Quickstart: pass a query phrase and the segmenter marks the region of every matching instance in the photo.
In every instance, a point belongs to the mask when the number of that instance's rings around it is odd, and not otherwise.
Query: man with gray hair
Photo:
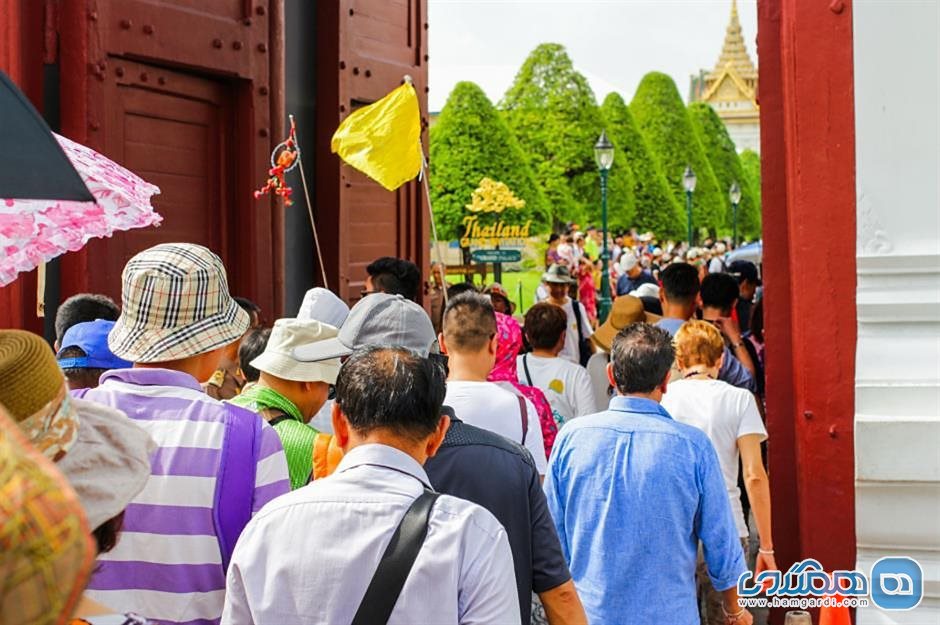
[[[736,582],[746,568],[716,452],[703,431],[674,421],[659,403],[667,388],[674,355],[671,335],[663,329],[644,323],[635,323],[621,330],[613,340],[608,375],[619,395],[610,400],[609,410],[570,421],[556,439],[544,485],[549,505],[567,560],[590,622],[636,624],[659,622],[680,625],[697,625],[696,574],[698,543],[702,543],[708,572],[715,589],[722,592],[724,620],[729,624],[751,625],[752,615],[737,604]],[[668,601],[649,601],[657,597],[669,597]]]

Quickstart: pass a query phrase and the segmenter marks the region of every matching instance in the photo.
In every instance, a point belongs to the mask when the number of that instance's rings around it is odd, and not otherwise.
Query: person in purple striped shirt
[[[249,324],[248,316],[229,295],[225,271],[220,259],[205,247],[191,244],[162,244],[141,252],[129,261],[123,272],[123,310],[107,340],[113,353],[135,364],[133,368],[112,370],[102,375],[98,388],[75,392],[84,398],[118,408],[146,430],[158,445],[151,459],[151,475],[144,488],[126,509],[121,540],[112,551],[101,556],[87,592],[92,599],[119,612],[134,612],[161,624],[213,625],[219,623],[224,602],[225,574],[235,542],[249,519],[269,501],[290,490],[286,458],[276,432],[252,412],[212,399],[199,386],[217,368],[222,348],[241,338]]]

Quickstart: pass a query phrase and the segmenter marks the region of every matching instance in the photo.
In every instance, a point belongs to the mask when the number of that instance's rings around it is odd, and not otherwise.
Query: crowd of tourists
[[[768,436],[762,418],[762,305],[757,267],[724,262],[717,243],[709,254],[663,252],[650,241],[618,241],[611,314],[598,322],[591,231],[551,241],[539,301],[518,318],[504,288],[445,284],[438,266],[427,285],[411,261],[386,257],[369,264],[362,296],[352,308],[327,288],[310,289],[295,317],[271,320],[251,301],[231,295],[224,265],[208,248],[184,243],[157,245],[134,256],[123,269],[121,305],[100,294],[75,294],[57,308],[54,346],[24,330],[0,330],[0,622],[29,624],[409,624],[750,624],[753,616],[738,605],[737,580],[748,568],[775,569],[768,480],[760,448]],[[422,287],[430,297],[430,314],[418,303]]]

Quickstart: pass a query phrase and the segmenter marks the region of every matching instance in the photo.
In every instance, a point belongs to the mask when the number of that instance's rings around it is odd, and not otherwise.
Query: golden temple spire
[[[732,0],[731,14],[720,56],[713,73],[717,75],[729,64],[742,79],[757,78],[757,71],[747,52],[739,20],[736,0]]]

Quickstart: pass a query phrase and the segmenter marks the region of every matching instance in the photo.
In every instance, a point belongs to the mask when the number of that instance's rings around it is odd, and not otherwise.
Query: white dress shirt
[[[430,484],[424,469],[409,455],[386,445],[370,444],[357,447],[346,454],[334,474],[274,500],[252,519],[239,539],[228,572],[222,625],[317,624],[343,625],[351,622],[392,534],[414,499]],[[511,554],[505,530],[490,512],[473,503],[442,494],[437,500],[430,516],[428,533],[388,623],[406,625],[519,624],[520,616]]]

